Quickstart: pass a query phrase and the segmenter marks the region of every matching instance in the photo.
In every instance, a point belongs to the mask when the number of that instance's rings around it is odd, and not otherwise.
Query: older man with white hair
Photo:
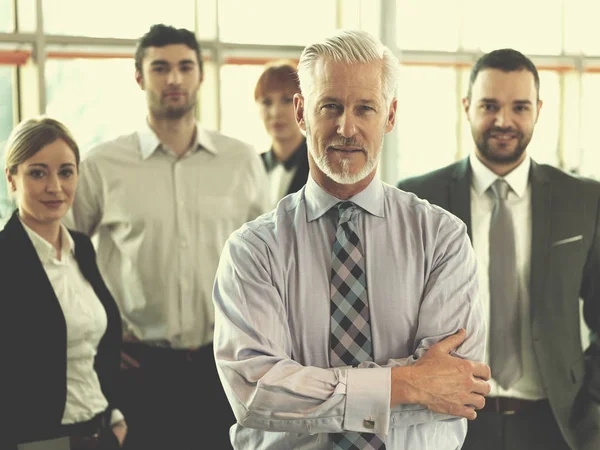
[[[475,419],[488,391],[489,367],[479,362],[484,358],[485,326],[479,301],[475,258],[463,223],[451,214],[375,178],[384,135],[394,128],[397,101],[394,97],[399,62],[385,46],[364,31],[343,31],[303,49],[298,70],[302,93],[294,97],[297,123],[307,134],[310,177],[305,188],[284,198],[275,210],[247,224],[230,236],[220,260],[213,295],[216,310],[215,353],[218,371],[237,419],[229,434],[236,449],[459,449],[464,441],[467,419]]]

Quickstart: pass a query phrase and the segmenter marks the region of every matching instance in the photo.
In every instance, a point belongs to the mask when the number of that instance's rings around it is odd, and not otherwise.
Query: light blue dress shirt
[[[214,343],[218,371],[238,422],[230,430],[235,449],[329,449],[331,445],[328,434],[346,431],[375,432],[385,440],[388,450],[403,449],[433,450],[460,449],[466,433],[467,420],[431,412],[421,405],[402,405],[390,410],[391,368],[412,364],[434,343],[465,327],[469,336],[456,352],[458,356],[477,361],[484,360],[486,330],[479,300],[475,257],[463,223],[453,215],[414,196],[374,179],[366,189],[349,200],[358,205],[351,219],[356,227],[365,260],[374,360],[354,368],[330,366],[330,269],[336,226],[334,205],[340,201],[326,192],[310,177],[304,189],[281,200],[276,209],[246,224],[229,237],[221,257],[213,292],[216,316]]]

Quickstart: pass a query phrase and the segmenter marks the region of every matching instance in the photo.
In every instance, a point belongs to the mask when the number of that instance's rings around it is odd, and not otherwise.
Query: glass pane
[[[561,37],[562,23],[562,0],[527,1],[517,0],[507,0],[499,4],[493,4],[489,1],[483,0],[464,0],[464,13],[463,48],[470,50],[481,50],[485,52],[500,48],[512,47],[526,54],[560,54],[562,49]]]
[[[18,24],[18,28],[20,32],[35,32],[36,28],[36,0],[17,0],[18,2],[17,6]]]
[[[104,0],[100,2],[92,2],[77,0],[43,0],[44,26],[45,32],[51,34],[79,35],[84,36],[127,38],[138,38],[148,31],[151,25],[157,23],[163,23],[177,27],[194,29],[194,0],[169,0],[169,7],[159,7],[151,6],[147,0]]]
[[[582,98],[581,149],[581,161],[579,171],[581,175],[587,176],[600,179],[600,140],[598,140],[598,112],[597,99],[600,98],[600,74],[594,73],[585,73],[582,78]]]
[[[565,164],[564,169],[570,172],[578,172],[581,164],[581,112],[581,75],[577,72],[565,72],[562,76],[564,77],[563,84],[563,102],[564,117],[569,118],[561,124],[563,136],[563,151]]]
[[[198,40],[215,40],[217,36],[217,0],[197,0],[197,13],[196,18],[198,26],[197,31]]]
[[[12,128],[14,115],[13,106],[13,74],[14,68],[11,66],[0,66],[0,142],[4,142],[7,138]]]
[[[254,145],[258,152],[263,152],[269,150],[271,142],[259,117],[259,113],[254,98],[254,91],[257,80],[264,69],[262,65],[226,65],[221,68],[221,132],[230,135]]]
[[[336,1],[304,0],[300,3],[296,0],[220,0],[218,4],[219,8],[219,25],[220,39],[227,42],[284,45],[306,45],[328,33],[334,31],[336,26]]]
[[[459,43],[459,25],[458,4],[457,0],[397,0],[397,46],[402,49],[421,50],[456,51]]]
[[[340,9],[339,13],[340,19],[340,24],[342,28],[351,29],[358,29],[366,31],[375,36],[380,36],[381,32],[380,20],[381,16],[381,4],[380,0],[344,0],[344,2],[340,2]]]
[[[0,32],[14,32],[13,15],[13,5],[12,7],[13,1],[11,0],[0,0]]]
[[[458,110],[456,90],[456,71],[452,68],[402,66],[398,94],[398,107],[396,125],[399,140],[398,163],[398,172],[400,178],[419,174],[442,167],[456,160],[457,142],[456,135]],[[415,90],[414,86],[423,86]]]
[[[565,52],[577,54],[581,52],[590,55],[600,55],[600,31],[597,20],[599,8],[597,0],[565,0]]]
[[[72,131],[83,153],[98,143],[121,134],[131,132],[146,119],[146,107],[144,93],[134,81],[134,63],[132,59],[91,60],[86,59],[74,60],[48,60],[46,67],[47,97],[47,114],[64,122]]]
[[[0,227],[4,221],[14,208],[13,202],[9,199],[8,195],[6,179],[4,173],[4,156],[5,144],[13,126],[13,72],[14,68],[9,66],[0,66],[0,171]]]
[[[460,123],[459,131],[460,133],[459,141],[460,151],[460,158],[465,157],[473,152],[475,148],[471,131],[470,124],[468,120],[462,104],[462,98],[467,96],[468,89],[471,69],[471,67],[464,67],[459,70],[459,75],[461,78],[460,107],[459,119]]]
[[[557,166],[559,165],[558,155],[560,120],[560,78],[559,74],[555,72],[543,70],[539,72],[540,78],[540,99],[544,102],[536,125],[533,137],[527,151],[530,156],[538,163],[545,163]]]

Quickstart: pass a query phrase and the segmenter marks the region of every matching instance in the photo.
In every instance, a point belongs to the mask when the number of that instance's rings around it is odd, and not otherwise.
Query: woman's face
[[[301,132],[295,120],[293,104],[293,93],[286,92],[282,90],[277,91],[270,91],[265,96],[258,98],[257,103],[259,107],[260,115],[262,121],[268,134],[275,140],[283,140],[296,138]]]
[[[65,216],[72,204],[77,185],[78,173],[76,158],[73,150],[62,139],[58,139],[52,143],[47,145],[34,155],[19,165],[15,174],[7,174],[8,183],[15,196],[19,209],[20,218],[29,226],[33,228],[40,225],[58,222]]]

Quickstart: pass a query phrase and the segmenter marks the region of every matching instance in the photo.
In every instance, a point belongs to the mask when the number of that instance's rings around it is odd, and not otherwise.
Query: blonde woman
[[[14,129],[7,143],[5,174],[10,193],[18,207],[0,233],[0,327],[3,362],[2,404],[7,414],[0,435],[0,448],[38,448],[105,449],[119,448],[125,438],[126,425],[121,414],[111,403],[113,382],[119,370],[121,337],[121,322],[118,309],[97,268],[95,252],[89,238],[79,233],[67,230],[61,222],[71,205],[77,186],[79,158],[78,146],[64,124],[49,118],[35,118],[23,122]]]

